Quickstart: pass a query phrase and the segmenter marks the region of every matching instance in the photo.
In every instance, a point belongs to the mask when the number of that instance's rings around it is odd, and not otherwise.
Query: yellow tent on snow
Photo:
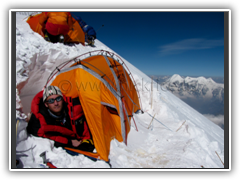
[[[72,17],[73,24],[73,28],[70,30],[69,31],[67,35],[65,35],[64,39],[64,43],[80,43],[84,45],[85,45],[85,35],[82,29],[77,21]],[[41,16],[41,12],[40,14],[35,14],[31,15],[28,17],[27,22],[33,31],[39,34],[44,38],[44,34],[42,30],[42,27],[39,22],[39,17]]]
[[[130,130],[132,115],[136,112],[141,109],[139,99],[138,91],[136,90],[136,86],[130,72],[125,69],[127,69],[125,64],[119,57],[112,53],[100,50],[101,51],[95,51],[84,54],[57,67],[55,71],[52,72],[46,85],[50,84],[59,87],[65,96],[74,98],[79,97],[89,128],[91,132],[97,153],[91,153],[69,148],[66,149],[87,155],[108,162],[108,156],[110,152],[110,144],[111,140],[116,139],[120,142],[124,141],[127,145],[127,137]],[[66,68],[66,66],[74,61],[75,63]]]

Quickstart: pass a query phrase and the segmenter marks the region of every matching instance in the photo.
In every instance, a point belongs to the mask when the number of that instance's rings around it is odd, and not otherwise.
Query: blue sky
[[[178,74],[184,76],[224,76],[224,12],[75,12],[72,14],[80,16],[87,24],[92,26],[97,32],[97,38],[103,43],[116,52],[136,67],[148,75],[169,75]]]

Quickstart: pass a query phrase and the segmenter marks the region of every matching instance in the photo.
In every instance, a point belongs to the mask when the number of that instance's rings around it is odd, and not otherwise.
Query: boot
[[[62,35],[59,36],[59,41],[60,43],[64,43],[64,36]]]
[[[48,33],[45,33],[45,35],[44,39],[49,42],[50,42],[50,37],[49,39]]]

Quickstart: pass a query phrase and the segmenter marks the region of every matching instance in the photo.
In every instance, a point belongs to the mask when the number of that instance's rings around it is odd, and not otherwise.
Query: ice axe
[[[41,153],[40,156],[41,157],[43,158],[43,163],[45,164],[50,168],[58,168],[56,167],[50,162],[48,161],[50,160],[46,159],[46,151],[45,151]]]

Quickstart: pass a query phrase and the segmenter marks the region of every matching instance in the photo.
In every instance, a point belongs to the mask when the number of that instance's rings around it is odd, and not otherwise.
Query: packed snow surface
[[[126,60],[122,58],[132,73],[138,87],[141,99],[143,114],[134,114],[136,125],[132,121],[127,147],[124,143],[113,140],[111,144],[109,157],[112,168],[224,168],[224,131],[218,126],[196,111],[181,100],[165,89],[158,86],[151,87],[151,79],[146,75],[131,64]],[[95,41],[95,47],[85,46],[78,44],[70,46],[58,43],[54,44],[47,42],[38,34],[32,31],[26,21],[26,15],[17,13],[16,37],[16,116],[19,121],[17,132],[16,155],[20,162],[17,168],[48,168],[43,164],[43,160],[40,156],[41,152],[46,152],[46,157],[54,165],[59,168],[110,168],[109,164],[100,160],[95,162],[82,155],[74,156],[68,154],[63,148],[55,148],[51,140],[37,137],[27,134],[26,129],[27,124],[24,120],[30,110],[31,101],[35,94],[41,90],[45,84],[48,77],[55,67],[60,64],[84,53],[95,50],[105,50],[116,53],[98,40]]]

